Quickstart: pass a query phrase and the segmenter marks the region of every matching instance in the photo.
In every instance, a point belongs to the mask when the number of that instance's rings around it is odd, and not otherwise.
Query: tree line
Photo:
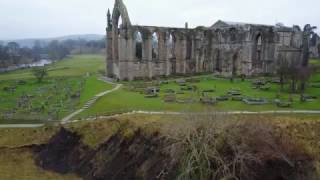
[[[0,68],[7,68],[11,66],[17,66],[23,64],[28,64],[40,61],[41,59],[60,60],[71,54],[97,53],[100,53],[105,47],[105,39],[98,40],[94,40],[88,41],[84,39],[73,40],[64,40],[62,41],[54,40],[46,44],[38,40],[34,42],[34,46],[30,48],[28,47],[21,47],[18,43],[14,42],[10,42],[4,45],[0,45]]]

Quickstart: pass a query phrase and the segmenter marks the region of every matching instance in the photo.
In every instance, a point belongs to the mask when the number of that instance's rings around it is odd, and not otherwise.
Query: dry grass
[[[168,138],[175,138],[174,149],[174,156],[181,155],[179,179],[184,180],[203,179],[201,180],[240,179],[244,179],[249,180],[264,177],[269,173],[266,179],[273,179],[281,177],[295,177],[300,176],[299,171],[308,172],[305,176],[308,180],[316,179],[314,169],[314,159],[307,148],[290,136],[282,129],[276,127],[277,121],[271,122],[270,116],[263,117],[255,116],[229,116],[223,115],[209,116],[186,116],[185,123],[178,125],[171,124],[169,128],[165,126],[164,131],[168,136]],[[270,169],[269,163],[273,164]],[[297,165],[298,161],[302,166]],[[283,169],[283,172],[276,169]]]
[[[50,138],[50,137],[56,133],[58,128],[56,127],[44,127],[40,128],[30,128],[4,129],[0,129],[0,147],[11,147],[9,148],[18,147],[34,144],[43,144],[47,142]]]
[[[67,128],[81,135],[84,143],[90,147],[95,148],[109,139],[114,133],[118,132],[122,132],[125,137],[129,137],[133,135],[135,131],[139,128],[144,130],[144,132],[152,134],[160,129],[163,125],[169,122],[173,122],[177,123],[182,120],[180,116],[167,115],[169,116],[159,115],[142,115],[136,114],[138,115],[129,115],[111,119],[107,119],[97,120],[93,122],[80,122],[71,124],[67,126]]]
[[[32,153],[27,150],[23,149],[17,150],[6,150],[2,149],[0,155],[0,179],[3,180],[59,180],[79,180],[81,179],[76,176],[71,174],[69,175],[61,175],[53,172],[47,171],[44,170],[36,166],[34,162]]]
[[[180,174],[179,178],[184,180],[193,179],[236,179],[240,177],[253,176],[257,174],[251,174],[254,164],[258,167],[263,166],[266,159],[279,160],[290,168],[295,162],[295,157],[310,157],[305,155],[311,155],[310,162],[314,159],[320,171],[320,145],[319,141],[320,135],[320,118],[316,116],[272,116],[274,115],[262,116],[253,115],[233,116],[219,115],[213,116],[209,115],[197,116],[189,114],[185,116],[145,115],[124,116],[114,119],[99,120],[91,122],[81,122],[67,125],[67,128],[82,135],[83,142],[93,148],[97,147],[102,143],[109,139],[115,132],[121,131],[125,136],[130,137],[139,128],[143,129],[145,133],[153,133],[159,131],[164,135],[171,139],[174,143],[171,149],[174,158],[179,159],[181,163]],[[49,172],[40,169],[35,166],[30,152],[22,150],[14,150],[8,151],[1,148],[0,159],[0,179],[72,179],[77,178],[71,175],[62,176]],[[20,147],[25,145],[46,143],[51,136],[56,132],[59,127],[42,127],[44,128],[26,129],[0,129],[0,147]]]

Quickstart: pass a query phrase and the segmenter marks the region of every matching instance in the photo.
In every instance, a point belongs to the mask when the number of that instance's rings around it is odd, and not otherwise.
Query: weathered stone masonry
[[[157,26],[138,26],[132,25],[125,4],[120,0],[116,0],[112,15],[108,12],[107,43],[107,70],[108,76],[122,80],[132,80],[138,78],[153,78],[159,76],[168,76],[176,74],[219,73],[226,76],[233,74],[231,73],[250,75],[261,73],[275,73],[278,59],[286,59],[296,62],[301,62],[302,35],[304,35],[298,26],[288,27],[280,25],[273,26],[219,21],[210,27],[206,27],[200,26],[193,29],[188,28],[187,22],[185,28],[155,27]],[[121,24],[118,22],[122,20]]]

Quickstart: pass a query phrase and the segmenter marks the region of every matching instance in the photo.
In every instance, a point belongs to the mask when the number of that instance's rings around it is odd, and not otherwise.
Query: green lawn
[[[109,89],[112,89],[112,85],[110,84],[108,84],[102,81],[98,80],[96,76],[91,76],[86,79],[86,82],[83,88],[81,96],[80,95],[79,105],[82,106],[90,99],[97,94],[101,92],[105,91]]]
[[[83,76],[87,74],[88,73],[96,74],[99,70],[104,70],[105,68],[105,57],[102,55],[77,55],[65,59],[61,61],[59,61],[48,66],[49,74],[50,77]],[[0,74],[0,80],[7,80],[28,79],[33,78],[33,76],[30,69],[26,69],[24,70],[19,70],[7,73],[4,73]]]
[[[49,76],[41,83],[36,82],[32,74],[30,69],[26,70],[19,70],[8,73],[0,74],[0,123],[34,123],[49,120],[57,120],[72,112],[85,104],[90,98],[99,93],[112,88],[112,85],[108,84],[97,79],[99,75],[97,71],[105,69],[105,63],[104,56],[100,55],[81,55],[68,58],[48,66]],[[24,83],[20,83],[22,79]],[[13,91],[7,89],[13,89]]]
[[[103,70],[105,66],[104,56],[100,55],[81,55],[71,57],[48,66],[49,72],[49,77],[42,83],[37,83],[34,78],[30,70],[20,70],[4,74],[0,74],[0,108],[1,118],[0,123],[6,123],[37,122],[50,119],[56,120],[61,118],[82,106],[95,95],[101,92],[112,88],[112,85],[96,80],[99,75],[98,71]],[[122,82],[126,85],[121,89],[100,99],[93,107],[82,113],[79,117],[85,117],[99,115],[106,115],[135,110],[164,111],[202,111],[206,109],[221,110],[250,110],[254,111],[269,110],[275,110],[279,109],[273,104],[258,106],[253,106],[247,105],[241,102],[232,101],[220,102],[216,105],[204,105],[199,102],[190,104],[166,103],[162,100],[165,96],[164,89],[172,89],[177,91],[181,88],[174,82],[171,82],[167,85],[162,85],[161,90],[160,97],[152,99],[145,98],[143,94],[131,91],[126,88],[130,83]],[[215,79],[209,76],[198,76],[202,79],[200,83],[188,84],[198,86],[199,92],[185,92],[185,94],[177,95],[178,98],[193,98],[198,101],[201,95],[201,91],[207,89],[216,89],[216,93],[209,93],[209,97],[215,97],[226,94],[227,91],[233,88],[240,89],[244,96],[260,98],[266,98],[271,101],[274,99],[279,91],[278,85],[272,83],[270,91],[255,90],[251,88],[251,83],[249,80],[244,82],[237,80],[233,83],[225,79]],[[292,109],[320,110],[320,100],[306,103],[299,103],[299,94],[293,95],[294,101]],[[309,87],[306,93],[312,95],[320,97],[320,93],[319,89]],[[312,76],[311,80],[314,84],[320,82],[320,72]],[[288,93],[282,93],[280,96],[282,100],[286,101],[290,98]],[[17,89],[13,92],[3,91],[7,87],[14,87]],[[22,79],[26,81],[25,85],[20,85],[16,82]],[[319,60],[312,60],[311,64],[317,64]],[[80,94],[79,98],[74,96]]]
[[[310,64],[315,65],[320,65],[320,59],[311,59]]]
[[[296,109],[297,110],[320,110],[320,99],[311,102],[299,103],[300,95],[298,94],[293,95],[294,102],[292,108],[279,108],[275,105],[271,103],[266,105],[247,105],[242,102],[232,101],[220,102],[216,105],[204,105],[199,102],[190,104],[168,103],[164,103],[163,97],[165,96],[164,89],[171,89],[176,91],[180,91],[180,86],[174,82],[170,82],[169,84],[160,86],[161,91],[158,98],[145,98],[143,94],[131,91],[126,88],[130,83],[126,83],[125,87],[118,91],[101,98],[95,105],[78,116],[81,118],[91,116],[115,114],[115,113],[124,112],[135,110],[156,111],[203,111],[208,109],[213,110],[227,111],[230,110],[251,110],[251,111]],[[270,84],[271,89],[268,91],[256,90],[251,88],[251,81],[248,80],[244,82],[240,80],[236,80],[236,82],[232,83],[228,80],[224,79],[216,79],[202,76],[202,79],[200,83],[190,83],[188,84],[198,86],[199,92],[185,92],[185,94],[177,95],[177,98],[194,98],[195,100],[199,100],[201,95],[201,90],[216,89],[215,93],[209,93],[209,97],[217,97],[226,94],[229,89],[240,89],[243,95],[246,96],[256,98],[265,98],[272,102],[276,98],[276,94],[279,93],[279,85],[275,84]],[[308,87],[306,94],[320,97],[320,89]],[[280,98],[284,101],[288,101],[290,96],[288,92],[288,87],[285,87],[285,92],[280,94]],[[315,81],[320,79],[317,74],[314,78]]]

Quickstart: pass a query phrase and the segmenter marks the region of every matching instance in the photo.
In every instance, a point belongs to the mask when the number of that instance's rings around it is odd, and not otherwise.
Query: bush
[[[43,79],[47,76],[48,76],[48,71],[46,67],[36,67],[38,68],[33,68],[32,73],[33,71],[33,74],[39,83],[42,82]]]

